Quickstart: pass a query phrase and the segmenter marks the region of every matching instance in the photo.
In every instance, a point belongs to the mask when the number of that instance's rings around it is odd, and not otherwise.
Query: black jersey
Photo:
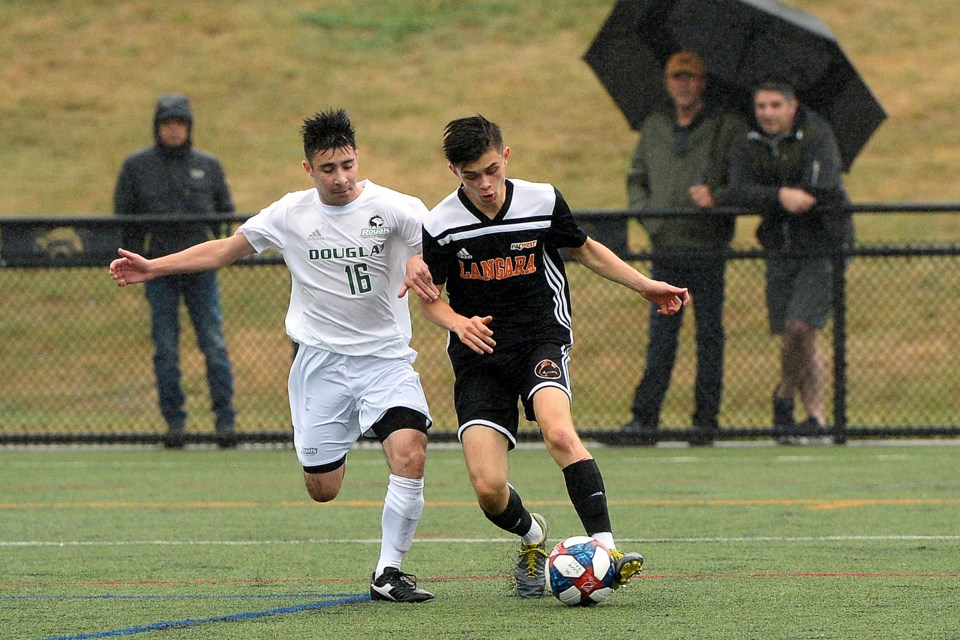
[[[588,240],[562,196],[552,185],[507,179],[505,202],[495,218],[491,220],[471,203],[461,188],[452,193],[436,206],[424,220],[423,255],[435,282],[446,287],[449,303],[456,313],[466,316],[492,316],[491,328],[499,350],[529,343],[551,342],[572,345],[572,317],[568,284],[559,247],[581,247]],[[453,335],[450,341],[451,356],[457,348],[473,353]]]

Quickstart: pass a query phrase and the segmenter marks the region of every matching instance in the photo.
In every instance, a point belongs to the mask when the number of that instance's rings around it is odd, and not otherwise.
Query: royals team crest
[[[392,231],[392,227],[387,226],[382,216],[378,215],[373,215],[368,222],[368,227],[361,230],[360,237],[381,236],[388,236]]]

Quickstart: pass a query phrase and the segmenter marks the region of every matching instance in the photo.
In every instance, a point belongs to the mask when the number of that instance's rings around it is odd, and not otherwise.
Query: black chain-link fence
[[[99,442],[158,442],[167,430],[157,407],[147,303],[141,285],[118,289],[106,272],[121,236],[115,218],[0,219],[0,298],[4,307],[0,324],[0,443]],[[955,346],[960,339],[960,245],[930,247],[860,247],[843,257],[848,263],[834,319],[819,337],[828,364],[828,409],[834,441],[863,437],[960,435],[960,363]],[[291,286],[285,265],[275,260],[255,259],[221,270],[220,278],[226,335],[236,383],[237,428],[242,441],[288,442],[291,436],[285,383],[294,348],[282,329]],[[639,296],[572,263],[568,267],[574,306],[573,386],[575,419],[586,438],[627,443],[618,428],[629,419],[631,398],[645,363],[648,305]],[[779,340],[769,335],[764,298],[764,263],[760,251],[732,251],[728,262],[725,319],[727,338],[723,405],[720,412],[721,439],[770,438],[770,390],[779,376]],[[423,321],[413,302],[414,346],[420,354],[417,363],[435,419],[434,440],[454,439],[456,426],[452,405],[452,375],[444,350],[445,332]],[[694,326],[691,316],[684,321],[676,367],[661,417],[662,440],[686,440],[693,406]],[[184,310],[182,319],[181,362],[188,401],[188,439],[213,442],[213,421],[203,361]],[[626,211],[579,214],[584,226],[648,274],[650,256],[628,250]],[[537,439],[535,424],[524,424],[521,437]]]

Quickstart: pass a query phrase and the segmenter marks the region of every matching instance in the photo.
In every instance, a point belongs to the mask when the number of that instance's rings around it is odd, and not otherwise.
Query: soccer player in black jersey
[[[423,219],[423,264],[411,261],[404,289],[411,288],[421,297],[421,309],[427,319],[451,332],[447,350],[455,372],[455,404],[466,465],[482,511],[497,527],[522,537],[516,572],[518,596],[538,599],[544,594],[547,527],[544,517],[529,512],[509,480],[507,454],[516,444],[519,416],[517,400],[521,402],[527,419],[537,421],[548,452],[562,469],[570,499],[587,533],[610,549],[617,565],[618,588],[642,570],[642,555],[617,551],[612,531],[603,480],[597,464],[580,439],[572,421],[568,363],[572,341],[570,295],[559,248],[566,248],[577,261],[605,278],[628,287],[659,306],[662,314],[673,314],[689,301],[687,290],[648,278],[625,263],[604,245],[588,237],[576,223],[563,197],[552,185],[506,179],[506,169],[510,156],[498,126],[479,115],[450,121],[445,130],[444,150],[450,169],[462,184]],[[439,297],[445,285],[449,303]]]

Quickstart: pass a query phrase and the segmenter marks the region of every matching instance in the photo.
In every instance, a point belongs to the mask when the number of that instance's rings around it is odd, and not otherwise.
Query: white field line
[[[380,538],[364,539],[313,539],[291,540],[197,540],[81,541],[0,541],[0,548],[23,547],[111,547],[134,546],[272,546],[326,544],[380,544]],[[766,536],[744,537],[691,537],[669,538],[621,538],[617,542],[656,544],[708,544],[746,543],[871,542],[960,541],[960,535],[874,535],[847,536],[837,535],[833,536]],[[416,538],[416,544],[490,544],[494,543],[515,544],[515,538],[431,538]]]

